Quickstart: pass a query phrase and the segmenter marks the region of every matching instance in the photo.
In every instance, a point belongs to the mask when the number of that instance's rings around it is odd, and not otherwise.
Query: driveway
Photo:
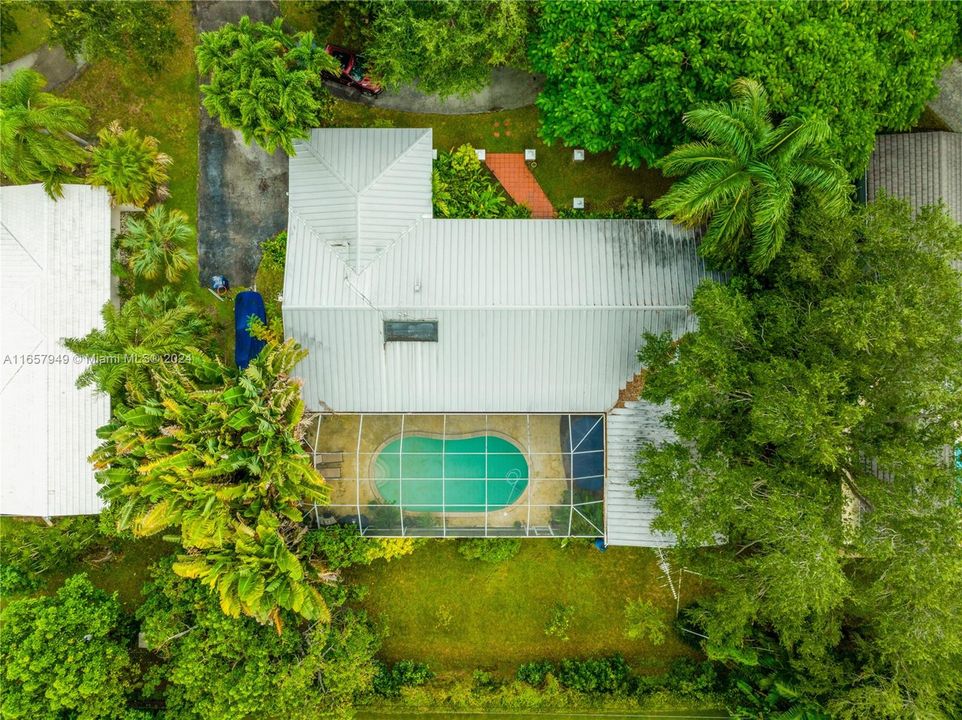
[[[542,87],[542,79],[538,76],[510,68],[499,68],[492,70],[489,84],[484,89],[466,97],[452,96],[444,99],[438,95],[420,92],[415,84],[404,86],[394,90],[387,89],[374,99],[354,89],[332,82],[326,83],[331,93],[340,98],[350,101],[387,109],[423,113],[446,114],[474,114],[528,106],[534,103]]]
[[[288,158],[282,150],[269,155],[256,144],[247,145],[239,132],[225,129],[200,106],[198,201],[198,251],[201,283],[208,286],[213,275],[226,275],[233,286],[252,286],[260,259],[259,243],[287,227]],[[194,2],[195,23],[199,32],[209,31],[247,15],[253,20],[269,22],[279,14],[275,3],[251,1],[222,1]]]

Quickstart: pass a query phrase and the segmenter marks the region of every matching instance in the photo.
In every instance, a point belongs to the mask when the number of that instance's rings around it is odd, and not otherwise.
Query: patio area
[[[331,505],[311,509],[315,523],[351,522],[358,525],[363,534],[375,536],[467,536],[598,537],[603,535],[604,417],[599,415],[495,415],[313,414],[304,440],[316,466],[331,488]]]

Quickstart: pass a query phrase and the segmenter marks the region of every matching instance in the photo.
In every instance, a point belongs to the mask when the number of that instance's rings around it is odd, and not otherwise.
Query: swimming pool
[[[524,455],[511,441],[492,435],[482,435],[459,439],[443,439],[420,435],[409,435],[386,444],[375,458],[374,471],[376,489],[385,503],[403,505],[405,510],[415,512],[453,512],[468,513],[502,509],[516,502],[527,488],[529,468]]]

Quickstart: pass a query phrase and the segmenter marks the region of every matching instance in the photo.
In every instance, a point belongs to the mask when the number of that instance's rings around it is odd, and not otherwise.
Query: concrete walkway
[[[346,100],[385,109],[434,114],[474,114],[528,106],[534,103],[542,87],[542,79],[535,75],[510,68],[498,68],[491,71],[489,86],[467,97],[453,96],[444,99],[438,95],[420,92],[415,85],[404,86],[395,90],[385,90],[375,98],[334,82],[326,82],[327,87],[333,95]]]
[[[281,149],[270,156],[257,145],[245,143],[240,133],[225,129],[200,106],[198,197],[198,254],[201,284],[208,286],[213,275],[226,275],[233,286],[252,286],[260,259],[259,243],[287,227],[288,158]],[[199,32],[209,31],[247,15],[254,21],[270,22],[278,13],[277,4],[268,2],[223,0],[194,3],[195,23]]]
[[[45,45],[22,57],[0,66],[0,80],[6,80],[9,75],[18,70],[25,68],[33,69],[46,77],[47,83],[44,90],[51,91],[73,80],[87,64],[82,60],[78,61],[70,57],[60,46],[50,47]]]
[[[487,153],[485,163],[515,202],[527,206],[531,211],[532,218],[546,219],[555,217],[555,211],[549,200],[526,164],[523,153]]]

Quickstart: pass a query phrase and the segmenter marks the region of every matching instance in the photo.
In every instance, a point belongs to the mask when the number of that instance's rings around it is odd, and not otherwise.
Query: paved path
[[[38,49],[6,64],[0,66],[0,80],[4,80],[12,73],[19,69],[30,68],[44,75],[47,79],[45,90],[49,91],[58,88],[76,77],[87,64],[82,60],[78,61],[71,57],[59,46],[51,47],[44,45]]]
[[[328,88],[336,97],[380,108],[421,113],[444,114],[474,114],[528,106],[534,103],[542,86],[541,78],[529,73],[509,68],[492,69],[489,84],[482,90],[466,97],[454,96],[442,99],[439,95],[421,93],[415,85],[407,85],[394,90],[386,90],[374,99],[358,91],[333,82],[326,83]]]
[[[555,212],[553,207],[534,176],[530,171],[525,162],[523,153],[487,153],[485,163],[516,203],[526,205],[531,211],[532,217],[542,219],[555,217]]]
[[[198,201],[198,252],[201,283],[208,287],[212,275],[225,274],[233,286],[252,286],[260,258],[259,243],[287,227],[288,158],[281,150],[269,155],[255,144],[246,145],[240,133],[225,129],[200,106]],[[248,14],[252,20],[270,22],[278,13],[276,4],[268,2],[219,0],[194,2],[195,23],[199,32],[212,30]]]

